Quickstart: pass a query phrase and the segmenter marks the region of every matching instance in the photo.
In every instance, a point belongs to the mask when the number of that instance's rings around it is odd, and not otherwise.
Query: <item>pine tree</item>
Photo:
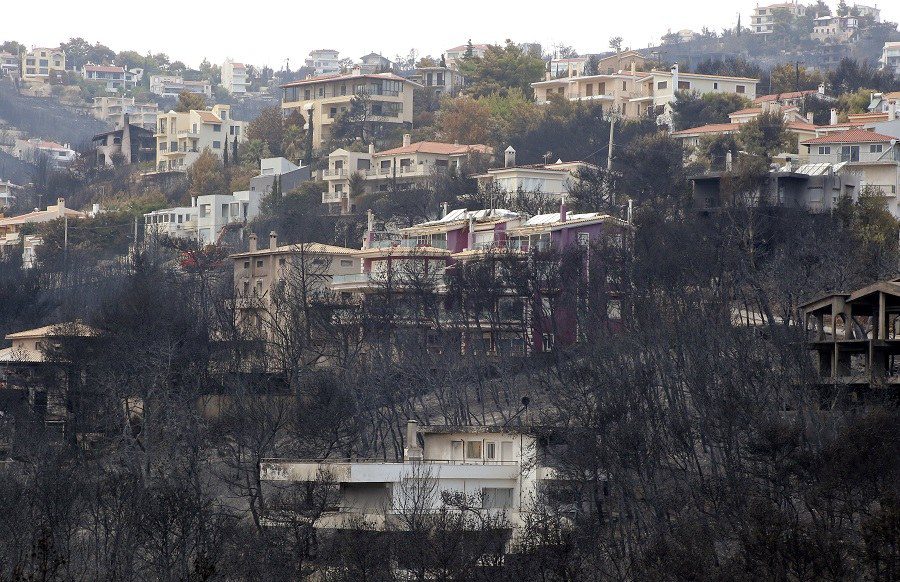
[[[232,163],[235,165],[239,165],[240,162],[238,154],[238,140],[236,135],[232,143]]]
[[[465,52],[464,55],[465,58],[472,58],[474,55],[474,49],[471,38],[469,39],[467,43],[467,47]]]
[[[223,153],[223,166],[227,168],[229,165],[229,145],[228,136],[226,135],[225,139],[225,143]]]

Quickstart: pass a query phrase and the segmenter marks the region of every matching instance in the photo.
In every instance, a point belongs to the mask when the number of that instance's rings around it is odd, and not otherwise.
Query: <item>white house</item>
[[[306,66],[314,68],[316,75],[339,73],[341,70],[339,51],[330,49],[318,49],[310,52],[308,57],[305,62]]]
[[[568,193],[578,180],[579,171],[596,167],[591,164],[581,161],[564,162],[560,159],[553,163],[516,166],[516,151],[510,146],[505,151],[505,167],[488,169],[486,173],[474,176],[477,180],[479,189],[483,191],[491,187],[507,202],[519,193],[533,197],[544,196],[550,201],[559,201],[563,195]]]
[[[82,75],[85,80],[98,82],[104,84],[107,92],[112,93],[135,88],[143,73],[126,69],[118,66],[97,65],[89,63],[83,66],[82,71]]]
[[[221,68],[221,85],[231,94],[244,94],[249,90],[250,84],[247,73],[247,67],[242,63],[235,62],[229,58],[223,64]]]

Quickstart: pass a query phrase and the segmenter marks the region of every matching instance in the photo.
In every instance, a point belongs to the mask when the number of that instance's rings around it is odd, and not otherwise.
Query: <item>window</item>
[[[497,457],[496,444],[495,442],[487,442],[485,445],[485,458],[489,460],[496,460]]]
[[[482,441],[466,441],[466,459],[482,459]]]
[[[713,85],[714,90],[718,90],[719,86],[718,87],[718,82],[714,82]]]
[[[221,216],[224,218],[228,218],[229,206],[227,203],[221,205]]]
[[[160,142],[159,145],[159,150],[162,151],[167,151],[167,146],[168,146],[167,142]]]
[[[678,89],[681,90],[690,90],[691,86],[689,81],[679,81],[678,84]]]
[[[213,124],[213,131],[216,132],[221,132],[221,128],[222,128],[221,124]]]
[[[746,87],[743,85],[736,85],[736,93],[741,94],[742,94],[746,93]]]
[[[337,114],[337,107],[332,107],[330,108],[329,117],[331,118],[335,118]]]
[[[829,146],[819,146],[818,149],[818,154],[821,155],[829,155],[831,152],[831,147]]]
[[[628,82],[624,81],[622,83],[622,91],[626,91],[627,89],[627,83]]]
[[[258,259],[256,262],[256,267],[258,268],[262,268],[264,264],[264,260],[262,259]]]
[[[542,335],[542,351],[547,352],[552,352],[554,343],[554,334],[550,333],[546,333]]]
[[[347,86],[345,85],[341,85],[340,91],[340,95],[342,96],[346,96],[347,92]]]
[[[305,91],[304,89],[304,100],[310,100],[311,96],[311,91],[310,89],[306,89]]]
[[[869,150],[870,153],[882,153],[883,151],[883,144],[871,144]]]
[[[657,83],[657,88],[658,90],[667,89],[668,85],[667,81],[661,81]]]
[[[590,239],[590,234],[586,232],[579,232],[577,235],[577,240],[578,244],[585,247],[589,245]]]
[[[352,267],[353,261],[349,259],[341,259],[340,262],[340,266],[343,267]]]
[[[244,262],[244,269],[249,269],[250,267],[250,261],[248,260]]]
[[[213,141],[212,144],[213,149],[221,149],[221,142],[219,141]]]
[[[854,162],[859,161],[860,147],[858,146],[842,146],[841,151],[841,162],[847,161]]]
[[[279,258],[279,265],[281,266],[285,266],[286,262],[286,260],[284,257],[280,257],[282,258]]]
[[[325,88],[324,85],[323,85],[318,88],[318,95],[320,98],[324,97],[325,92]]]
[[[589,96],[593,96],[593,85],[594,84],[590,83],[586,85],[586,96],[591,97]]]
[[[507,509],[513,506],[513,488],[490,488],[486,487],[482,489],[482,505],[483,509]]]

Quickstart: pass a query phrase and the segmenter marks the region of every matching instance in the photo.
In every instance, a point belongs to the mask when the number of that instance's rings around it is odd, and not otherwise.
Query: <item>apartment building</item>
[[[398,535],[408,528],[408,513],[416,512],[423,519],[433,512],[461,510],[450,503],[456,500],[482,515],[505,521],[505,527],[498,531],[498,546],[503,549],[525,525],[529,517],[541,511],[540,502],[558,486],[563,475],[554,468],[548,436],[551,431],[517,426],[421,426],[411,419],[407,424],[403,457],[399,462],[330,458],[317,460],[267,459],[260,465],[260,478],[277,500],[279,487],[328,482],[334,484],[329,492],[326,512],[313,524],[316,529],[349,531],[364,523],[380,531],[386,530]],[[404,556],[397,556],[396,569],[404,569]],[[602,483],[597,483],[597,490],[588,492],[586,498],[600,490]]]
[[[464,44],[446,50],[443,55],[446,66],[457,69],[459,61],[465,57],[469,49],[469,44]],[[473,57],[483,57],[490,45],[486,44],[480,43],[478,44],[472,44],[471,47]]]
[[[392,61],[381,55],[373,52],[361,57],[359,66],[362,72],[367,73],[372,73],[387,72],[392,70],[394,65]]]
[[[475,175],[480,191],[494,191],[501,200],[509,201],[520,194],[545,197],[549,200],[558,201],[569,192],[578,180],[579,171],[597,167],[582,161],[564,162],[560,159],[553,163],[542,164],[516,165],[516,150],[510,146],[504,151],[504,166],[500,168],[490,168],[484,174]]]
[[[150,93],[163,97],[170,97],[177,98],[181,92],[189,92],[201,94],[208,98],[212,98],[212,86],[210,81],[206,80],[187,80],[178,75],[151,75],[149,86]]]
[[[799,18],[805,13],[806,7],[796,2],[791,2],[779,3],[762,6],[757,5],[752,14],[750,24],[750,29],[756,34],[766,35],[774,32],[777,14],[782,11],[787,13],[793,18]]]
[[[126,112],[123,116],[123,123],[114,130],[95,135],[91,140],[95,145],[98,167],[114,167],[117,163],[128,164],[134,164],[147,163],[155,167],[156,155],[156,141],[153,130],[147,129],[139,125],[131,124],[129,116]]]
[[[124,116],[128,115],[130,123],[155,131],[158,108],[157,103],[137,103],[133,97],[111,96],[94,97],[91,109],[92,114],[95,118],[105,121],[115,127],[119,126],[124,124]]]
[[[30,163],[35,161],[44,156],[53,167],[60,167],[69,165],[75,160],[77,153],[66,144],[61,144],[51,141],[33,138],[28,140],[16,139],[12,152],[14,156],[22,160]]]
[[[410,76],[410,80],[414,81],[423,87],[433,99],[439,99],[445,95],[454,96],[462,89],[465,83],[464,77],[455,69],[445,66],[431,66],[429,67],[420,67],[416,69],[414,74]]]
[[[33,48],[29,51],[25,52],[21,55],[21,69],[22,79],[28,81],[41,81],[46,82],[53,78],[58,77],[64,74],[66,70],[66,56],[65,52],[57,48]]]
[[[249,91],[250,83],[246,65],[234,61],[228,57],[221,67],[221,84],[229,94],[238,95],[244,94]]]
[[[283,157],[275,157],[273,158],[265,158],[260,160],[260,174],[250,179],[250,192],[259,192],[263,198],[270,193],[277,180],[279,190],[283,193],[290,192],[299,187],[302,183],[311,179],[311,168],[307,166],[299,166]]]
[[[900,354],[900,345],[896,320],[900,307],[900,282],[894,279],[877,282],[856,290],[833,293],[817,298],[799,306],[803,329],[806,333],[807,346],[814,355],[818,366],[818,384],[823,393],[822,402],[833,402],[839,407],[847,406],[858,400],[869,398],[895,397],[900,376],[896,363]]]
[[[886,42],[883,48],[882,55],[880,59],[880,63],[883,68],[893,70],[896,75],[900,76],[900,41],[896,42]]]
[[[157,147],[157,171],[186,171],[206,149],[223,159],[226,146],[230,148],[235,141],[240,142],[245,140],[245,130],[246,122],[232,119],[230,105],[216,104],[209,110],[191,110],[187,112],[172,111],[158,114],[156,131]]]
[[[332,213],[348,213],[356,211],[356,196],[387,191],[391,188],[405,190],[424,184],[437,175],[460,170],[475,156],[492,157],[493,149],[483,144],[464,145],[422,141],[411,144],[410,134],[404,134],[402,147],[376,152],[373,144],[367,152],[354,152],[343,149],[334,150],[328,157],[328,166],[321,175],[328,187],[322,196],[322,202],[331,206]],[[350,193],[350,180],[355,173],[364,179],[362,192]]]
[[[81,72],[82,76],[85,80],[99,83],[105,85],[106,91],[110,93],[116,93],[135,88],[142,75],[134,71],[128,70],[123,67],[103,65],[97,65],[89,63],[83,66]]]
[[[282,85],[282,109],[286,111],[299,110],[305,118],[312,117],[313,147],[319,148],[330,138],[332,125],[339,115],[350,110],[352,100],[356,95],[366,96],[368,113],[372,122],[411,126],[413,117],[413,89],[419,84],[391,73],[363,74],[357,70],[347,74],[319,76]]]
[[[610,74],[567,77],[532,83],[537,103],[546,103],[554,96],[573,101],[596,101],[630,119],[653,116],[660,112],[670,112],[670,104],[676,100],[676,91],[687,91],[699,94],[714,93],[731,93],[740,95],[752,100],[756,97],[757,79],[680,72],[677,64],[671,70],[642,72],[637,70],[637,60],[629,71]]]
[[[341,65],[339,55],[339,51],[330,49],[318,49],[310,52],[308,57],[305,62],[305,65],[314,69],[314,75],[320,75],[335,74],[341,72]]]
[[[897,143],[897,138],[858,128],[854,128],[829,134],[802,142],[810,163],[844,163],[842,171],[859,177],[861,188],[870,187],[881,191],[887,200],[888,210],[896,217],[900,217],[900,204],[898,204],[898,191],[900,191],[900,147]]]
[[[549,74],[551,78],[578,76],[584,75],[586,65],[588,60],[587,55],[582,57],[560,58],[551,59],[549,66]]]

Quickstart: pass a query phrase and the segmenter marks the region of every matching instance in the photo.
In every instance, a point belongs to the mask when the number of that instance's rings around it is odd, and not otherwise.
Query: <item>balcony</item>
[[[379,460],[333,461],[300,461],[268,459],[262,462],[260,467],[261,479],[269,481],[315,481],[323,475],[327,475],[339,483],[396,483],[416,472],[421,472],[424,467],[434,479],[482,479],[515,480],[519,475],[519,461],[451,460],[427,460],[415,463],[409,462],[387,462]]]
[[[344,192],[322,192],[322,204],[332,203],[336,203],[341,202],[344,195]]]
[[[323,177],[347,177],[347,170],[344,168],[337,168],[335,169],[327,169],[323,170]]]

